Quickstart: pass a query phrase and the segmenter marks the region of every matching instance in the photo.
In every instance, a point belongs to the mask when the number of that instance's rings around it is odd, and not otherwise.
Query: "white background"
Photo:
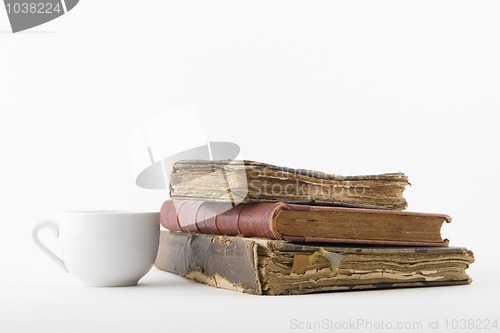
[[[170,2],[112,0],[102,1],[82,0],[71,12],[54,21],[22,33],[12,34],[4,7],[0,7],[0,258],[0,332],[128,332],[223,331],[295,331],[289,321],[347,320],[423,321],[439,319],[442,330],[446,319],[499,319],[498,247],[499,162],[498,157],[500,98],[500,3],[493,1],[353,1],[340,3],[330,1]],[[197,104],[208,140],[237,142],[241,147],[240,158],[348,175],[400,171],[409,175],[412,187],[407,189],[408,209],[451,214],[455,220],[442,229],[453,245],[466,246],[475,251],[476,261],[468,271],[475,281],[471,286],[324,294],[294,297],[257,297],[209,288],[154,269],[134,288],[86,288],[62,272],[31,244],[30,229],[37,220],[56,218],[58,211],[77,209],[133,209],[158,210],[168,193],[137,189],[130,169],[127,140],[132,129],[147,119],[188,104]]]

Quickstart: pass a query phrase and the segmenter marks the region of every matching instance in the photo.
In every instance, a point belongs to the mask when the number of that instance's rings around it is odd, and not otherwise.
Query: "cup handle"
[[[34,226],[32,230],[32,237],[35,244],[41,250],[60,266],[64,271],[68,272],[66,267],[62,259],[51,250],[43,244],[40,240],[38,235],[40,230],[45,228],[51,230],[55,234],[58,239],[59,237],[59,228],[58,224],[52,221],[41,221]]]

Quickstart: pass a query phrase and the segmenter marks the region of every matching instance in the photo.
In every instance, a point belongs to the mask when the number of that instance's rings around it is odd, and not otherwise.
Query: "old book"
[[[399,210],[405,209],[407,204],[403,194],[405,186],[409,184],[407,176],[402,173],[389,173],[377,175],[355,176],[342,176],[309,170],[280,167],[258,162],[243,160],[227,161],[181,160],[174,164],[170,179],[170,194],[172,198],[238,203],[278,201],[296,203],[305,203],[323,205],[354,205],[373,206]]]
[[[207,234],[236,235],[303,242],[354,243],[392,245],[433,246],[444,246],[448,245],[448,240],[442,238],[440,231],[443,222],[450,222],[452,218],[443,214],[436,214],[389,210],[302,205],[283,203],[258,203],[240,204],[232,207],[230,203],[209,202],[189,200],[167,200],[160,209],[160,222],[166,228],[173,231],[195,232]]]
[[[162,231],[158,255],[155,264],[157,268],[180,275],[195,281],[220,288],[252,294],[263,295],[301,294],[332,291],[408,287],[419,287],[470,284],[471,280],[465,271],[474,260],[473,253],[465,248],[445,247],[415,247],[411,248],[393,247],[344,247],[299,245],[277,240],[222,236]]]

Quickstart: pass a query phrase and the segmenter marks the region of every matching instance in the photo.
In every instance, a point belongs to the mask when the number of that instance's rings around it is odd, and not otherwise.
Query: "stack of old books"
[[[162,231],[156,266],[160,269],[181,275],[198,282],[221,288],[253,294],[275,295],[382,288],[457,285],[469,284],[471,280],[465,271],[474,260],[472,252],[463,247],[448,247],[448,240],[441,238],[441,224],[452,221],[448,215],[410,212],[404,211],[407,205],[402,193],[408,184],[408,177],[401,173],[346,177],[307,170],[286,168],[250,161],[177,161],[171,174],[170,193],[172,199],[165,202],[160,210],[161,222],[167,230]]]

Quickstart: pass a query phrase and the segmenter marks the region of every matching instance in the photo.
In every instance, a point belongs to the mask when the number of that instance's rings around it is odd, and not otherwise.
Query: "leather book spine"
[[[192,232],[233,236],[240,235],[247,237],[261,237],[271,239],[282,239],[281,235],[276,231],[276,218],[280,211],[287,208],[287,205],[282,203],[270,203],[240,204],[233,207],[228,203],[208,202],[203,201],[181,200],[167,200],[162,206],[160,212],[160,221],[163,226],[171,231]]]
[[[262,295],[261,279],[258,268],[258,261],[257,244],[250,239],[240,238],[227,239],[222,236],[187,233],[171,232],[163,230],[160,234],[159,249],[155,264],[158,269],[181,275],[197,282],[220,288],[252,294]]]

